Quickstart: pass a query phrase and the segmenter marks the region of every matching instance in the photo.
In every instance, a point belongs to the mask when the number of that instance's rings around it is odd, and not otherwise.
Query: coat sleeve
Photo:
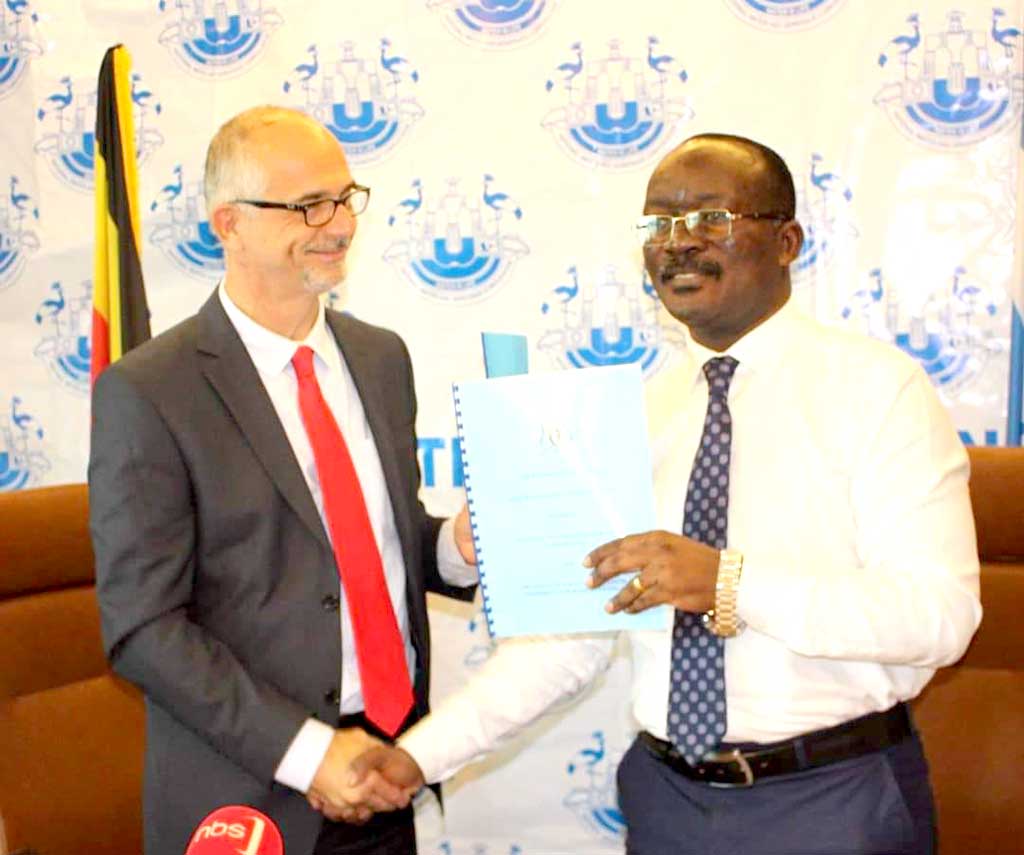
[[[102,373],[94,388],[89,473],[90,527],[95,552],[97,587],[105,649],[115,671],[140,687],[147,696],[261,781],[270,781],[289,744],[309,714],[301,705],[252,673],[211,629],[196,623],[190,613],[196,574],[196,497],[190,472],[171,429],[155,405],[117,364]]]

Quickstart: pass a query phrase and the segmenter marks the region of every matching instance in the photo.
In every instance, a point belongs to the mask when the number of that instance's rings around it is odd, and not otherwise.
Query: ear
[[[225,203],[216,207],[210,217],[210,224],[213,231],[222,244],[228,244],[237,233],[238,226],[241,215],[236,206]]]
[[[778,259],[780,266],[787,267],[799,256],[804,240],[804,232],[799,222],[794,219],[785,222],[778,231],[778,244],[779,252]]]

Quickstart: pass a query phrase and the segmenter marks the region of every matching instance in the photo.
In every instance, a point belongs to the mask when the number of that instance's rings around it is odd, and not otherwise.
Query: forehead
[[[267,179],[268,193],[286,194],[289,199],[295,199],[319,192],[330,194],[338,192],[351,182],[351,175],[339,142],[329,131],[311,122],[296,120],[289,120],[274,123],[260,130],[251,140],[252,151],[258,159]]]
[[[743,146],[715,141],[696,141],[681,146],[667,156],[654,171],[648,184],[645,207],[651,209],[690,210],[702,207],[724,207],[738,210],[770,204],[771,200],[766,180],[767,166],[757,152]]]

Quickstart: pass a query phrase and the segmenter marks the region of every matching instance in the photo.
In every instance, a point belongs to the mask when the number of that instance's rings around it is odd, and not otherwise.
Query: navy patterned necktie
[[[669,739],[692,766],[720,743],[727,729],[723,639],[712,634],[704,627],[701,615],[677,610],[674,621],[667,731]],[[709,359],[702,368],[708,383],[709,397],[703,431],[692,469],[687,492],[683,525],[683,535],[719,549],[726,547],[732,423],[727,400],[729,386],[738,364],[737,359],[728,356]]]

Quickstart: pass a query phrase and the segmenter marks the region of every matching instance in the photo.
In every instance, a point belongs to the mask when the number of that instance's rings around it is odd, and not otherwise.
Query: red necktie
[[[314,372],[312,350],[304,345],[295,352],[292,361],[298,382],[299,409],[312,449],[319,477],[324,508],[339,574],[351,617],[366,717],[388,735],[395,734],[413,706],[413,695],[405,654],[405,648],[386,584],[384,572],[357,474],[342,434],[322,394]]]

